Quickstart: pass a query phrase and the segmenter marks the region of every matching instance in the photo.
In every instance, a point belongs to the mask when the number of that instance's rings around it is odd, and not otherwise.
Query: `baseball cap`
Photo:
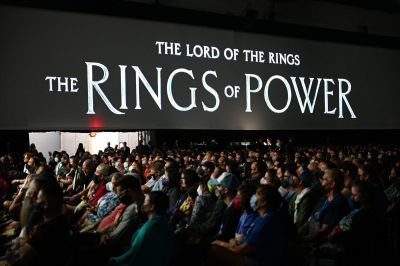
[[[239,181],[236,176],[231,173],[225,172],[224,172],[216,179],[212,179],[210,180],[210,184],[215,186],[218,185],[225,187],[231,190],[237,190],[237,189],[239,185]]]

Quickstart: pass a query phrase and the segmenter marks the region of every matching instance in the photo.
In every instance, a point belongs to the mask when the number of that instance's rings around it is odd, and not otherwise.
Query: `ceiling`
[[[217,22],[209,23],[213,26],[219,26],[227,19],[243,19],[248,23],[258,22],[279,24],[292,25],[297,30],[298,26],[351,33],[388,37],[400,38],[400,0],[276,0],[146,0],[38,0],[34,1],[22,0],[0,0],[5,3],[38,7],[57,8],[88,12],[114,14],[128,16],[139,9],[141,14],[134,15],[154,19],[160,17],[167,18],[166,12],[174,15],[169,15],[169,21],[176,14],[187,14],[183,21],[197,19],[195,23],[207,25],[208,21],[212,19]]]

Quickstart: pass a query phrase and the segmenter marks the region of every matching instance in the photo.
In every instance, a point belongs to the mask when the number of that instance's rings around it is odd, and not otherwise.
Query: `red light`
[[[102,128],[104,123],[103,122],[102,120],[97,117],[95,117],[89,121],[89,128],[93,129],[97,129]]]

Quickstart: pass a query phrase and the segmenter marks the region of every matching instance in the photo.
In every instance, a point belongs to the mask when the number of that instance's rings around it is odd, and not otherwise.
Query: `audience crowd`
[[[0,265],[178,265],[244,265],[248,266],[303,265],[324,265],[328,261],[333,265],[385,265],[390,261],[399,264],[400,216],[400,147],[372,145],[326,146],[299,146],[291,139],[286,143],[279,139],[275,142],[259,140],[246,146],[231,145],[225,148],[208,145],[184,147],[177,142],[171,149],[164,145],[158,148],[140,143],[133,151],[125,144],[114,148],[109,144],[97,154],[91,154],[80,144],[75,154],[55,151],[48,162],[33,144],[21,155],[11,153],[3,155],[0,160],[0,198],[1,202],[0,225]]]

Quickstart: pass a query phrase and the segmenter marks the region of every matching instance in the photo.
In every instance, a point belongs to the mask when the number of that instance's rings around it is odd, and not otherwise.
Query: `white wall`
[[[87,133],[79,133],[65,132],[61,132],[61,149],[59,150],[64,150],[70,155],[74,155],[76,151],[79,144],[79,143],[83,143],[84,150],[88,150],[89,144],[89,134]]]
[[[90,137],[89,135],[89,143],[90,141],[89,148],[89,152],[93,154],[94,153],[98,154],[99,150],[104,150],[107,146],[107,142],[110,142],[111,147],[115,148],[114,147],[119,144],[118,136],[118,132],[97,132],[95,137]]]
[[[55,151],[59,151],[61,147],[61,133],[57,131],[58,132],[33,132],[29,133],[29,141],[30,143],[34,143],[38,152],[42,152],[42,153],[48,162],[49,158],[49,152],[53,153]]]
[[[29,133],[29,137],[30,143],[35,143],[38,151],[43,153],[47,160],[49,159],[48,152],[65,150],[70,155],[74,155],[80,142],[83,143],[84,149],[92,154],[96,153],[97,154],[99,150],[103,150],[107,147],[107,142],[110,142],[113,148],[121,142],[127,142],[127,146],[134,150],[138,143],[138,132],[97,132],[95,137],[90,137],[88,133],[62,132],[36,132],[32,133]]]

